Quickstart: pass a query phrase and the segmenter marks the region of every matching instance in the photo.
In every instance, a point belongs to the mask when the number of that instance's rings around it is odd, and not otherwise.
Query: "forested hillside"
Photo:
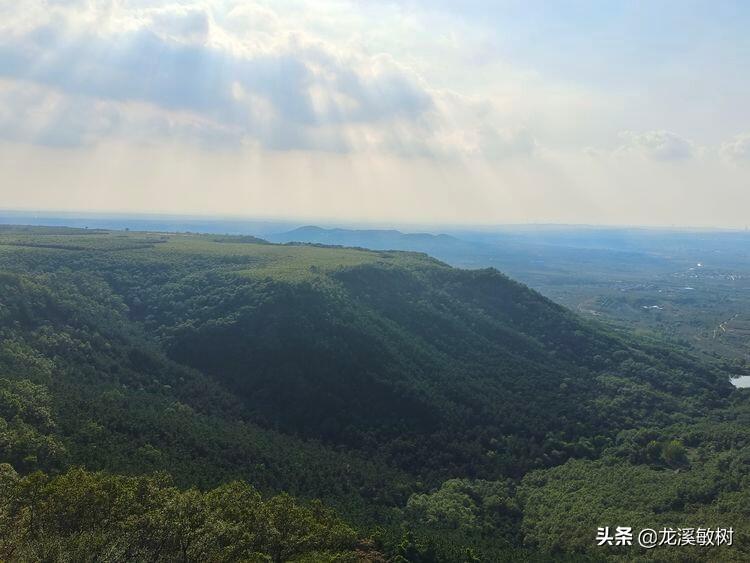
[[[577,560],[638,553],[596,548],[597,525],[720,524],[740,528],[748,522],[748,399],[729,384],[728,374],[665,345],[612,333],[579,317],[494,270],[460,271],[421,254],[267,243],[257,238],[45,228],[4,227],[0,232],[0,449],[2,501],[0,505],[0,557],[10,559],[98,558],[300,560],[483,561],[564,556]],[[720,554],[740,560],[749,553],[746,529]],[[689,549],[647,552],[655,557],[692,557]],[[571,520],[570,511],[589,516]]]

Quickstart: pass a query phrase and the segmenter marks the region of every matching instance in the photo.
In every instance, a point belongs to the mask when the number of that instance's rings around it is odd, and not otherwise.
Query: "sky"
[[[722,1],[599,1],[382,0],[168,1],[116,0],[0,0],[0,209],[189,214],[338,221],[448,224],[567,223],[745,228],[750,221],[750,3]]]

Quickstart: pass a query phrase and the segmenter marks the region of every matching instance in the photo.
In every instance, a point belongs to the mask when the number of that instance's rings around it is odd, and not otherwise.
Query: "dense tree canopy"
[[[747,521],[747,407],[722,370],[666,344],[638,339],[589,323],[494,270],[461,271],[419,254],[263,243],[255,238],[0,228],[0,460],[2,467],[2,558],[29,559],[306,560],[386,556],[404,561],[525,559],[544,552],[579,557],[617,556],[618,552],[597,550],[593,537],[603,518],[651,524]],[[747,546],[738,541],[731,556],[744,556]]]

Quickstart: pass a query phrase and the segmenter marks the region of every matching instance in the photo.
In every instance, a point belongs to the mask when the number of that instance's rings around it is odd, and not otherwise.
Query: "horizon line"
[[[261,223],[280,223],[297,224],[301,227],[344,228],[358,226],[380,226],[384,228],[436,227],[455,230],[466,229],[484,230],[488,229],[533,227],[552,228],[613,229],[708,232],[712,231],[729,232],[747,232],[750,227],[708,225],[704,226],[670,224],[604,223],[541,221],[513,222],[439,222],[423,220],[401,221],[397,220],[338,218],[329,217],[259,216],[235,214],[207,214],[180,212],[148,211],[63,210],[49,209],[8,209],[0,208],[0,220],[5,215],[23,217],[35,216],[39,219],[86,219],[107,218],[164,220],[215,221]]]

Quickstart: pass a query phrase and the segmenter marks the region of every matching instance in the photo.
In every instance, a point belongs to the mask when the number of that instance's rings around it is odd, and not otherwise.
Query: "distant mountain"
[[[266,236],[270,240],[278,243],[299,242],[367,248],[377,250],[406,250],[430,253],[434,250],[441,250],[465,248],[475,248],[475,245],[446,234],[412,233],[404,233],[397,230],[357,230],[337,228],[328,229],[315,226],[304,226],[287,232]]]
[[[366,230],[335,228],[328,229],[315,226],[305,226],[286,232],[264,236],[268,240],[279,243],[296,242],[364,248],[376,250],[401,250],[427,253],[453,266],[471,269],[493,267],[538,289],[539,272],[555,275],[579,276],[582,270],[606,271],[627,273],[647,266],[666,273],[674,267],[669,261],[650,252],[629,250],[624,247],[602,248],[595,246],[589,241],[595,239],[584,230],[542,231],[542,235],[536,231],[478,232],[466,231],[457,236],[447,234],[405,233],[395,230]]]

